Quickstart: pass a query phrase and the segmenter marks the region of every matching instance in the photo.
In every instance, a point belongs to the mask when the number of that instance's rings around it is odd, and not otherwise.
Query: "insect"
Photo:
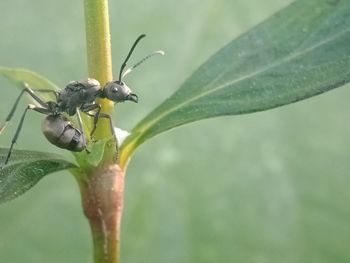
[[[104,98],[115,102],[115,103],[127,101],[138,102],[138,96],[131,92],[130,88],[121,79],[149,58],[157,54],[165,55],[163,51],[156,51],[148,55],[142,59],[123,73],[127,62],[138,43],[145,35],[143,34],[138,37],[132,46],[120,69],[119,75],[119,79],[108,83],[103,88],[97,80],[90,78],[86,80],[69,82],[63,91],[47,90],[32,90],[27,83],[23,83],[23,89],[14,104],[4,123],[0,128],[0,135],[12,118],[15,112],[20,100],[24,93],[28,93],[39,106],[29,104],[23,113],[10,146],[8,154],[4,163],[6,165],[10,158],[13,147],[17,140],[25,119],[28,110],[32,110],[47,115],[43,121],[42,126],[42,131],[49,142],[61,148],[76,152],[83,151],[87,147],[86,137],[84,133],[80,112],[82,112],[94,118],[93,127],[90,134],[91,137],[96,129],[99,118],[106,118],[109,120],[112,134],[115,137],[111,116],[101,112],[101,105],[95,101],[99,98]],[[50,93],[54,95],[52,101],[45,101],[39,95],[39,93]],[[72,116],[76,115],[79,128],[76,128],[65,115]]]
[[[164,52],[160,50],[152,53],[143,58],[138,62],[123,73],[123,72],[130,57],[139,41],[147,35],[143,34],[136,39],[129,52],[120,69],[119,78],[106,84],[103,88],[97,80],[91,78],[84,81],[73,81],[68,84],[64,90],[56,95],[59,104],[62,110],[66,112],[71,116],[75,114],[78,109],[94,118],[94,125],[90,135],[92,136],[96,128],[99,117],[108,118],[111,123],[111,118],[109,115],[101,113],[101,104],[96,103],[96,99],[101,98],[107,99],[117,103],[128,101],[138,102],[138,96],[131,92],[130,88],[121,80],[134,69],[153,56],[159,54],[164,56]],[[111,130],[112,134],[114,134],[113,128]],[[95,113],[90,114],[91,110]]]
[[[83,131],[81,117],[78,111],[77,115],[79,126],[78,130],[63,114],[58,103],[53,101],[44,102],[26,83],[22,83],[24,87],[14,104],[4,124],[0,129],[0,135],[5,128],[7,123],[11,120],[22,96],[25,93],[29,94],[39,106],[29,104],[25,109],[22,115],[9,149],[4,165],[8,164],[12,151],[13,147],[17,140],[23,125],[28,110],[32,110],[47,115],[42,124],[42,130],[46,138],[53,144],[61,148],[67,149],[71,151],[79,152],[86,148],[86,138],[82,131]],[[39,90],[36,92],[54,92],[51,90]]]

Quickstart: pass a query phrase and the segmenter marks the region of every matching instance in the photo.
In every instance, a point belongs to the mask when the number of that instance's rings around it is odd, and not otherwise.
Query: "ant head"
[[[116,102],[132,101],[136,103],[138,102],[138,97],[136,94],[132,93],[129,87],[121,81],[117,80],[118,81],[109,82],[105,87],[103,91],[104,91],[104,96],[108,99],[113,101]]]
[[[158,54],[164,55],[164,51],[156,51],[148,55],[131,67],[127,69],[123,74],[126,64],[134,50],[139,41],[147,35],[143,34],[136,39],[129,52],[120,69],[119,76],[119,80],[111,82],[106,85],[103,92],[105,97],[110,100],[117,102],[122,102],[128,100],[135,102],[138,102],[138,96],[131,92],[130,88],[122,81],[123,77],[130,73],[133,69],[137,67],[145,61],[151,57]]]

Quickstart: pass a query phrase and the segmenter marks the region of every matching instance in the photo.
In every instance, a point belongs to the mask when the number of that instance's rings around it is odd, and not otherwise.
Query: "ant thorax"
[[[98,96],[100,92],[101,88],[100,83],[94,79],[88,78],[87,80],[81,81],[73,81],[68,84],[64,90],[59,93],[57,101],[62,111],[67,112],[71,116],[75,114],[77,109],[81,107],[84,104],[89,104],[93,103]]]
[[[51,113],[51,115],[59,115],[61,114],[61,110],[59,104],[53,101],[48,101],[47,103],[48,109]]]

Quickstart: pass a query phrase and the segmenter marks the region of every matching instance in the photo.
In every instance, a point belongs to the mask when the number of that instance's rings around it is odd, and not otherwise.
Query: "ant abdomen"
[[[44,134],[48,141],[60,148],[66,149],[71,151],[78,152],[83,151],[86,147],[85,139],[82,137],[84,136],[80,130],[74,127],[64,115],[60,114],[58,115],[49,115],[43,120],[42,125],[42,130]]]

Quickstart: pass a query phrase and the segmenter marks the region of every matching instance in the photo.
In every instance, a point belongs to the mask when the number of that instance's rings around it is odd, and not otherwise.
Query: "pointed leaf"
[[[76,167],[75,165],[65,160],[60,156],[52,153],[30,151],[18,150],[14,150],[11,156],[11,159],[9,164],[0,169],[0,203],[11,200],[24,193],[36,184],[41,178],[50,173],[62,170]],[[0,157],[3,161],[9,150],[1,148],[0,151]]]
[[[23,82],[24,82],[28,83],[30,87],[31,87],[35,90],[45,89],[52,90],[59,90],[59,88],[53,83],[44,77],[32,71],[25,69],[10,68],[4,67],[0,67],[0,75],[4,76],[6,78],[17,86],[22,89],[24,86],[23,87]],[[46,101],[51,100],[55,100],[55,97],[53,93],[48,93],[44,92],[46,93],[38,93],[38,94],[42,99]]]
[[[128,158],[137,146],[146,140],[160,133],[180,125],[199,120],[217,116],[242,114],[265,110],[305,99],[341,86],[350,81],[350,1],[309,0],[295,2],[263,23],[257,26],[220,50],[206,62],[182,85],[180,89],[151,113],[135,127],[131,135],[124,144],[121,151],[121,162],[125,163]]]

